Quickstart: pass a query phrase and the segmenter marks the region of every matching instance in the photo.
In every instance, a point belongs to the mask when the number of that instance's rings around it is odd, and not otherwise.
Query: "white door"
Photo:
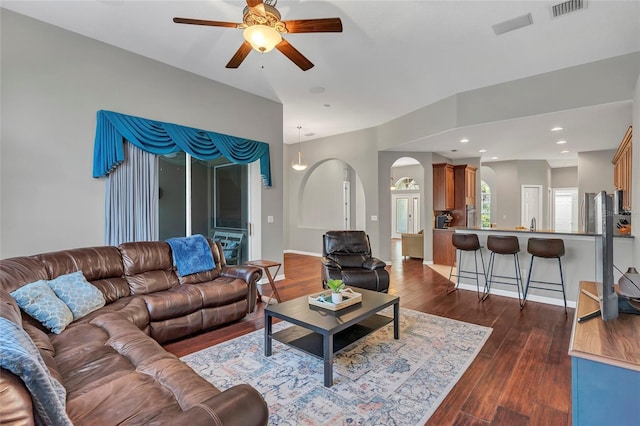
[[[400,238],[402,233],[417,233],[420,229],[420,216],[419,212],[420,198],[420,194],[392,194],[392,238]]]
[[[578,188],[555,188],[553,191],[553,216],[554,230],[560,232],[577,232],[578,228]]]
[[[542,213],[543,212],[542,205],[542,194],[543,190],[542,185],[522,185],[521,192],[521,226],[530,227],[533,218],[536,218],[536,229],[544,229]]]

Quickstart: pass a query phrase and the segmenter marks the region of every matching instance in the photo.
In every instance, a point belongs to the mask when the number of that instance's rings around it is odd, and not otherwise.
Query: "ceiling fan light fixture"
[[[272,27],[264,25],[253,25],[246,28],[243,33],[245,40],[257,51],[263,53],[271,51],[278,44],[282,41],[281,35],[277,30]]]

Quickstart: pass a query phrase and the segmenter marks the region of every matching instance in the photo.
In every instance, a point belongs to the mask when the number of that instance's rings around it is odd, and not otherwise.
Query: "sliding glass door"
[[[160,157],[159,172],[160,189],[159,212],[159,234],[161,240],[173,237],[196,234],[200,234],[213,238],[228,234],[242,234],[242,238],[239,262],[248,260],[249,193],[248,184],[248,165],[241,165],[233,163],[224,158],[212,161],[201,161],[181,153],[172,157]]]

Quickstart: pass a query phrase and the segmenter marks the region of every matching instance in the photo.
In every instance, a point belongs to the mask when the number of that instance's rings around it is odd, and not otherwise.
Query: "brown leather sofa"
[[[241,266],[227,266],[220,245],[208,239],[216,265],[214,270],[180,277],[175,273],[170,246],[164,242],[146,242],[126,243],[116,247],[85,248],[0,260],[0,316],[21,326],[36,345],[51,375],[63,385],[66,391],[66,411],[74,425],[155,424],[190,425],[266,425],[268,418],[268,408],[262,396],[249,385],[239,384],[221,392],[176,357],[163,349],[159,344],[184,337],[192,333],[236,321],[255,309],[256,283],[261,276],[260,268]],[[42,279],[49,280],[78,270],[82,271],[87,280],[101,291],[107,301],[105,306],[71,323],[59,334],[53,334],[19,308],[15,300],[9,293],[22,286]],[[24,383],[9,371],[0,368],[0,425],[34,425],[32,398]]]

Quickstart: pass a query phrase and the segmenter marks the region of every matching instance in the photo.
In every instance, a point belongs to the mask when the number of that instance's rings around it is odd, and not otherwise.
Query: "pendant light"
[[[297,163],[293,162],[292,162],[291,166],[294,170],[298,171],[302,171],[308,168],[308,164],[302,160],[302,157],[300,149],[300,143],[301,126],[297,126],[298,132],[298,159]]]

